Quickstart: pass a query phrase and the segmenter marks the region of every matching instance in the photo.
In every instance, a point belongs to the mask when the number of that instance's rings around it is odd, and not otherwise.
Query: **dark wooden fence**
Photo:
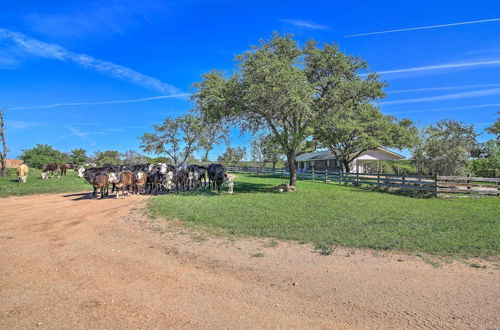
[[[327,170],[309,170],[307,171],[299,171],[297,175],[298,179],[305,179],[343,183],[350,183],[354,185],[360,185],[362,184],[383,187],[431,192],[436,195],[443,193],[459,193],[489,195],[500,195],[500,178],[494,178],[447,176],[403,175],[374,173],[376,174],[351,172],[352,173],[338,172]],[[252,173],[258,175],[277,175],[287,177],[289,174],[287,169],[281,168],[277,169],[253,167],[227,167],[228,172],[243,173]]]

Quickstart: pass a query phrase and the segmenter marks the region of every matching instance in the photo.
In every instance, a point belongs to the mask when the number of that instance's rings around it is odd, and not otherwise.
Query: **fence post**
[[[403,174],[402,177],[402,185],[403,187],[401,188],[405,189],[405,183],[406,185],[405,180],[405,174]]]
[[[377,187],[380,187],[380,173],[377,173]]]
[[[354,185],[359,186],[360,185],[359,182],[359,171],[357,171],[356,174],[356,184]]]
[[[471,179],[467,179],[466,184],[467,182],[467,190],[470,190],[472,188],[470,184],[470,180]],[[469,177],[471,176],[469,172],[467,175],[468,178],[471,178]]]
[[[314,166],[312,169],[312,181],[316,180],[315,179],[315,175]]]
[[[329,169],[325,168],[325,183],[328,179],[328,170]]]
[[[434,178],[434,197],[438,197],[438,182],[439,184],[438,177],[438,172],[436,172]]]

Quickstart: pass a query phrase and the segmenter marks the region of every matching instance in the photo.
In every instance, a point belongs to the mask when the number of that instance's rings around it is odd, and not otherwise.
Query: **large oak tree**
[[[238,125],[244,131],[256,132],[266,130],[271,132],[287,157],[290,174],[290,185],[296,185],[296,171],[295,158],[303,150],[307,137],[311,135],[312,124],[316,117],[316,112],[314,108],[315,88],[308,81],[304,67],[304,52],[294,40],[288,35],[282,36],[275,34],[270,40],[263,41],[237,57],[238,65],[234,74],[229,77],[218,71],[213,71],[203,75],[203,80],[195,85],[196,91],[193,96],[197,109],[206,119],[215,121],[226,120]]]
[[[290,35],[280,35],[275,33],[270,40],[261,41],[259,45],[236,57],[238,65],[234,73],[230,76],[214,70],[204,75],[202,81],[194,85],[197,89],[193,96],[198,111],[209,120],[228,120],[237,125],[243,130],[254,132],[265,130],[270,132],[286,157],[290,173],[290,185],[296,185],[296,156],[311,147],[311,136],[325,147],[335,150],[341,160],[347,164],[352,161],[351,157],[369,148],[381,146],[398,147],[410,145],[412,124],[409,120],[398,121],[394,118],[382,115],[372,102],[384,96],[382,89],[385,85],[375,73],[366,74],[362,71],[367,69],[367,63],[358,57],[346,55],[333,44],[326,44],[319,48],[315,41],[309,41],[302,49]]]

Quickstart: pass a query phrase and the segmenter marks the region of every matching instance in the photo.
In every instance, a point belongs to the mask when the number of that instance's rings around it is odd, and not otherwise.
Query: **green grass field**
[[[433,198],[417,198],[330,183],[299,181],[297,193],[279,193],[269,192],[270,187],[283,182],[279,179],[239,175],[235,185],[235,195],[224,193],[219,196],[207,191],[191,192],[178,195],[165,195],[153,198],[148,202],[151,215],[180,219],[199,227],[207,227],[226,234],[269,237],[315,243],[320,249],[325,250],[332,245],[388,250],[417,251],[443,255],[472,256],[498,256],[500,249],[500,197],[439,199]]]
[[[71,192],[80,191],[91,190],[91,186],[83,179],[77,177],[77,173],[72,170],[67,170],[67,175],[60,178],[51,178],[43,181],[40,177],[40,170],[30,169],[28,175],[27,182],[23,184],[17,182],[17,177],[15,169],[9,169],[9,177],[0,177],[0,197],[5,197],[15,195],[25,195],[47,193]]]

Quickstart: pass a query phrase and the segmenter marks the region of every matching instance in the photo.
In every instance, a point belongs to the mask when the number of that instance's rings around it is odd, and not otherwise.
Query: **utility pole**
[[[5,134],[4,108],[0,108],[0,139],[2,143],[3,149],[0,153],[1,169],[0,176],[5,177],[8,175],[7,168],[6,160],[7,154],[7,148]]]

